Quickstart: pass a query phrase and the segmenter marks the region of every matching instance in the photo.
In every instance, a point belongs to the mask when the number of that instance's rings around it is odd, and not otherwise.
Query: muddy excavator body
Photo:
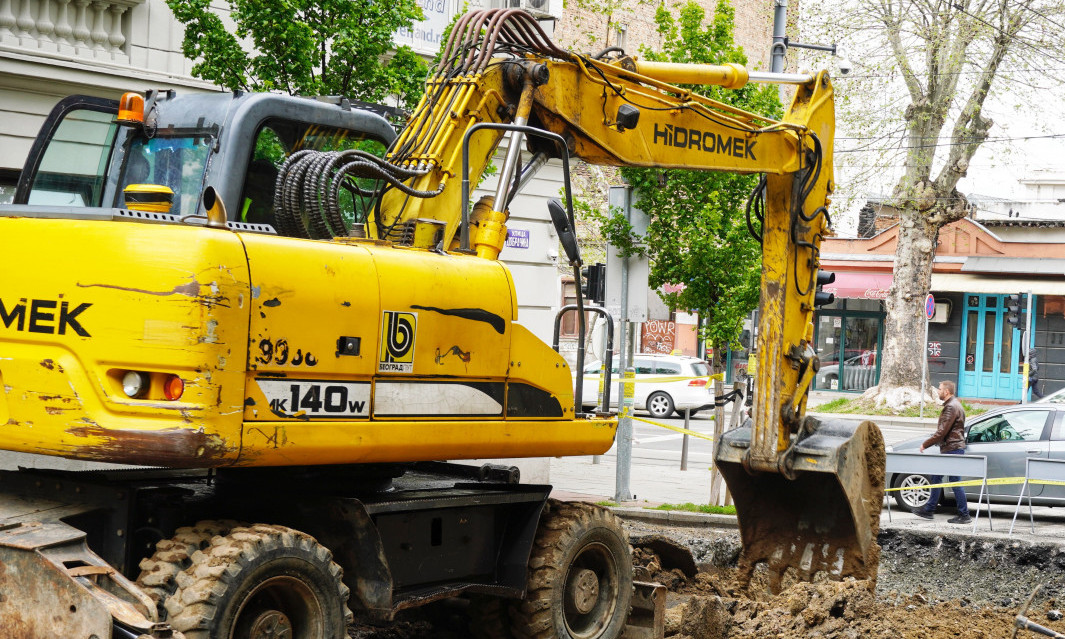
[[[0,592],[20,587],[20,597],[0,596],[0,639],[45,636],[235,639],[284,620],[294,636],[341,639],[352,617],[385,622],[402,610],[457,596],[469,597],[479,635],[502,623],[515,636],[567,639],[661,638],[662,588],[634,582],[627,533],[615,515],[600,507],[549,501],[550,487],[519,484],[517,469],[445,463],[441,460],[602,454],[613,444],[617,422],[611,414],[585,414],[567,361],[519,322],[515,278],[499,258],[513,195],[548,159],[765,175],[752,199],[752,230],[764,246],[756,403],[752,426],[732,431],[717,444],[718,461],[737,502],[747,565],[766,563],[779,573],[869,576],[876,568],[875,517],[883,455],[877,428],[804,419],[807,391],[819,365],[811,345],[820,241],[829,231],[827,204],[832,187],[833,91],[827,74],[762,74],[761,81],[795,84],[795,98],[782,121],[699,96],[690,84],[739,89],[758,76],[737,65],[651,63],[627,56],[587,56],[559,49],[525,11],[494,9],[469,13],[457,22],[417,109],[397,136],[384,119],[352,104],[264,94],[128,94],[119,102],[83,96],[58,104],[31,151],[12,205],[0,206],[0,246],[16,268],[0,284],[1,453],[37,454],[38,467],[0,473]],[[470,184],[477,184],[505,135],[511,136],[496,192],[470,206]],[[555,224],[561,238],[576,228],[565,168],[567,202]],[[575,245],[565,251],[577,277],[581,263]],[[87,462],[126,465],[85,471]]]

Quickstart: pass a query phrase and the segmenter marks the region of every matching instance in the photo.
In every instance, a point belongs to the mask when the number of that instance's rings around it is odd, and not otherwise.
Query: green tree
[[[652,215],[644,248],[651,262],[650,285],[656,289],[665,285],[682,285],[681,290],[661,295],[670,308],[697,311],[703,319],[702,337],[719,348],[735,341],[741,332],[743,319],[758,305],[761,250],[758,242],[748,232],[745,214],[746,199],[757,183],[757,176],[693,171],[626,168],[621,173],[636,191],[636,206]],[[717,64],[732,62],[747,65],[746,54],[733,40],[735,9],[725,0],[718,3],[711,21],[704,25],[705,11],[693,1],[681,6],[676,18],[664,7],[657,8],[656,21],[664,43],[662,52],[642,51],[644,57],[654,60],[688,63]],[[709,87],[688,87],[713,99],[772,118],[779,118],[782,111],[777,87],[751,84],[738,90]],[[628,241],[626,223],[616,214],[604,220],[603,231],[615,246],[624,246]]]
[[[401,28],[410,28],[423,14],[414,0],[381,3],[370,0],[228,0],[235,31],[228,30],[219,15],[211,11],[209,0],[166,0],[176,18],[186,26],[182,49],[185,56],[196,61],[192,74],[232,90],[275,91],[306,95],[339,95],[377,103],[392,95],[406,106],[413,106],[422,92],[427,68],[423,60],[408,47],[395,47],[392,35]]]
[[[891,203],[899,212],[898,240],[895,251],[893,284],[885,301],[886,315],[882,365],[878,387],[869,396],[898,410],[935,391],[920,388],[926,345],[924,341],[924,299],[929,291],[940,230],[971,214],[973,208],[964,191],[983,186],[965,178],[975,160],[1009,166],[1004,154],[1016,143],[994,121],[1010,126],[1022,122],[1035,125],[1047,113],[1053,128],[1060,119],[1046,106],[1060,102],[1061,33],[1065,18],[1065,3],[1061,0],[882,0],[857,5],[839,1],[818,3],[808,23],[822,27],[815,36],[850,43],[860,63],[855,74],[838,85],[838,116],[837,157],[844,188],[860,198],[877,188],[891,188]],[[830,23],[829,16],[848,10],[848,21]]]

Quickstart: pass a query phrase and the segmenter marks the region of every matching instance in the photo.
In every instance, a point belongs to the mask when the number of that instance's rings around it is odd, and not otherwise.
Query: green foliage
[[[412,0],[378,3],[367,0],[228,0],[236,30],[229,31],[218,15],[211,10],[209,0],[166,0],[176,18],[186,26],[182,49],[185,56],[196,61],[192,74],[232,90],[275,91],[306,95],[340,95],[370,102],[380,102],[390,95],[411,107],[420,95],[427,65],[408,47],[395,47],[391,39],[397,30],[411,27],[422,15],[420,7]],[[254,46],[253,52],[246,52],[241,45],[241,39]],[[385,55],[393,49],[395,54],[386,62]]]
[[[626,168],[621,173],[634,187],[637,207],[652,214],[645,250],[651,260],[650,284],[654,289],[666,284],[684,284],[683,291],[662,295],[670,308],[698,311],[703,319],[703,337],[718,347],[734,342],[741,332],[743,319],[758,305],[761,248],[746,229],[745,201],[757,182],[757,176],[693,171]],[[662,5],[655,14],[664,43],[662,52],[641,51],[647,59],[689,63],[721,64],[731,62],[746,64],[748,59],[733,38],[735,10],[726,0],[719,1],[710,24],[704,26],[705,13],[700,5],[690,1],[681,7],[677,19]],[[782,110],[776,87],[751,84],[738,90],[715,87],[689,87],[705,96],[767,117],[780,118]],[[603,232],[613,241],[626,239],[614,215],[609,216]]]
[[[678,511],[693,512],[711,514],[736,515],[736,511],[735,506],[718,506],[703,504],[694,504],[689,502],[682,504],[664,504],[648,509],[668,511]]]

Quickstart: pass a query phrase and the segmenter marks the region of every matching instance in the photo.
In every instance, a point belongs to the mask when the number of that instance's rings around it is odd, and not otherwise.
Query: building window
[[[815,378],[815,389],[860,392],[878,383],[882,345],[884,313],[879,311],[879,300],[840,300],[842,308],[835,310],[821,309],[817,316],[816,329],[816,349],[820,359],[820,367]]]
[[[617,24],[615,27],[614,37],[615,41],[613,46],[616,46],[624,50],[627,44],[627,26],[623,24]]]

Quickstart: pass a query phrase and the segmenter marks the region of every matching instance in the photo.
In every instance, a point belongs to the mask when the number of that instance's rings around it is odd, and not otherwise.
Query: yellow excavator
[[[519,323],[513,278],[497,257],[504,246],[509,205],[520,186],[552,157],[563,161],[567,197],[548,207],[571,265],[580,268],[568,182],[571,156],[593,163],[764,174],[749,211],[764,252],[754,420],[718,441],[716,458],[737,502],[747,566],[767,565],[773,576],[875,576],[883,448],[876,426],[814,421],[802,413],[818,361],[811,344],[820,240],[830,230],[826,206],[832,187],[833,99],[828,74],[754,74],[737,65],[686,65],[581,55],[555,47],[531,16],[515,9],[468,13],[457,22],[419,106],[399,135],[367,105],[260,94],[181,95],[156,91],[109,100],[76,95],[56,105],[30,152],[12,205],[0,206],[0,245],[13,267],[0,285],[0,461],[31,467],[0,472],[0,637],[343,638],[349,620],[387,621],[403,610],[459,595],[470,599],[474,635],[598,639],[661,636],[661,589],[634,582],[625,529],[605,508],[548,501],[549,486],[521,484],[513,467],[462,465],[454,460],[597,454],[610,449],[617,425],[613,415],[586,414],[568,362]],[[794,103],[780,122],[712,101],[677,85],[741,86],[756,80],[795,84]],[[470,205],[470,193],[508,132],[510,139],[495,194]],[[72,469],[57,458],[109,464]]]

